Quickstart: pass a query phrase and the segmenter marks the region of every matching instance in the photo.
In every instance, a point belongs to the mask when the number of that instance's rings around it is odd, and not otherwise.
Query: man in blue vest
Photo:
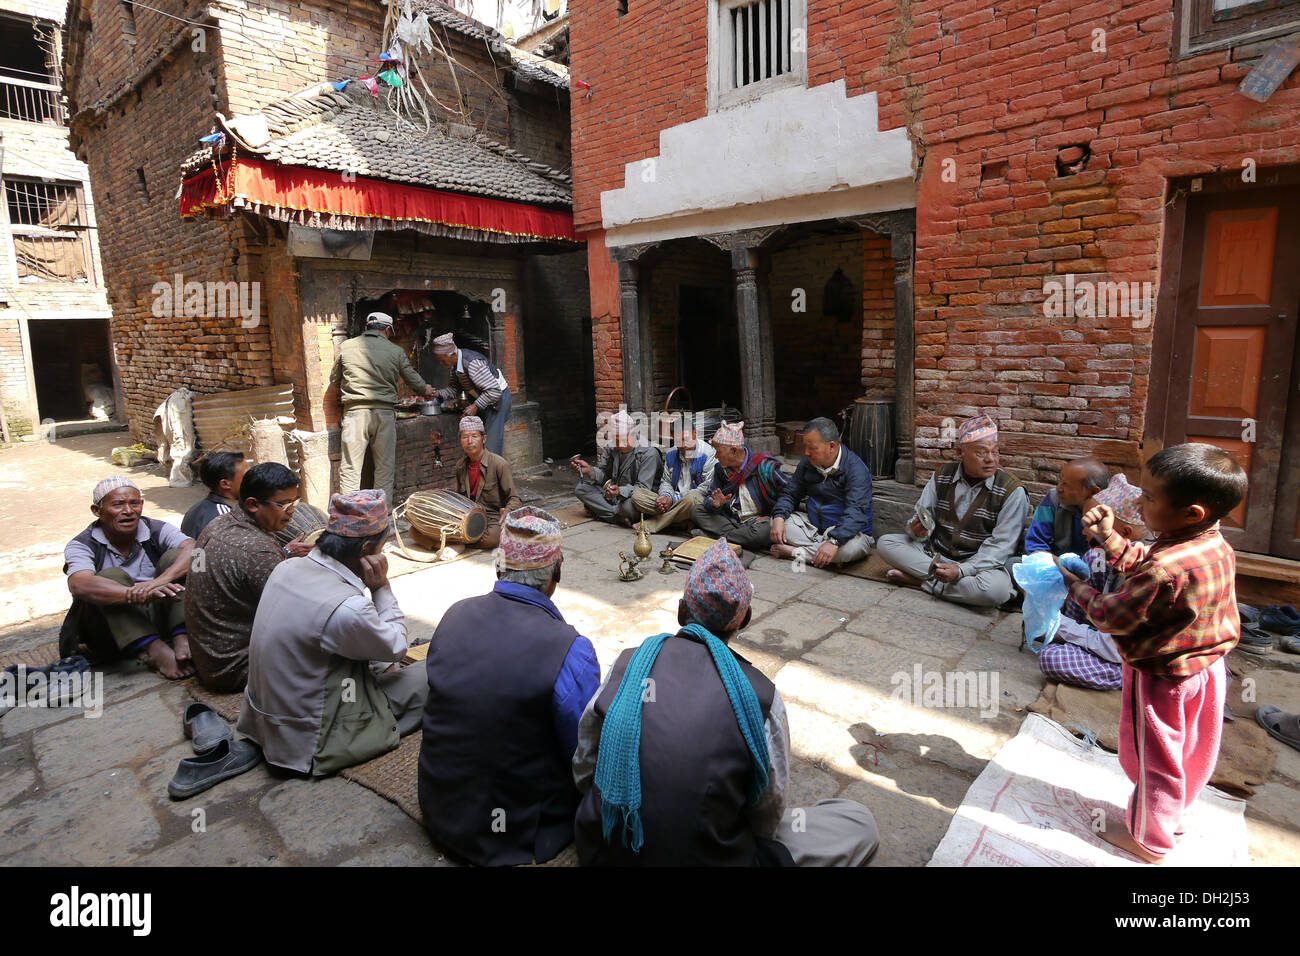
[[[184,617],[183,584],[196,542],[169,523],[143,516],[143,499],[137,486],[126,476],[113,476],[102,480],[93,489],[91,510],[97,519],[66,546],[64,570],[74,602],[61,629],[59,641],[61,656],[73,655],[82,641],[96,654],[109,657],[135,654],[165,677],[176,680],[194,674]]]
[[[832,564],[842,565],[867,557],[873,544],[872,479],[868,468],[856,453],[840,444],[840,433],[832,421],[820,416],[807,423],[804,430],[804,457],[774,508],[771,531],[772,553],[779,557],[804,559],[819,568]],[[794,510],[807,498],[807,516]]]
[[[429,835],[441,850],[475,865],[510,865],[549,861],[572,841],[574,815],[580,798],[568,767],[576,748],[578,719],[599,683],[599,667],[592,644],[567,623],[551,599],[561,578],[562,536],[559,521],[543,510],[525,506],[506,515],[498,552],[498,581],[491,593],[459,601],[445,612],[433,637],[426,661],[428,689],[418,770],[419,801]]]
[[[654,534],[675,524],[689,521],[694,507],[704,501],[703,488],[712,482],[716,461],[714,450],[708,442],[698,439],[694,415],[687,414],[660,420],[661,444],[671,443],[673,447],[667,453],[664,469],[657,495],[646,488],[636,488],[631,495],[632,505],[645,516],[645,528]],[[670,437],[663,434],[670,431]]]
[[[879,843],[872,813],[856,802],[830,798],[810,807],[789,807],[790,736],[785,707],[773,683],[727,644],[750,620],[753,585],[726,538],[714,543],[693,565],[677,613],[681,631],[649,638],[637,648],[624,651],[582,715],[572,774],[584,796],[575,824],[575,842],[582,865],[657,866],[785,865],[858,866],[868,860]]]

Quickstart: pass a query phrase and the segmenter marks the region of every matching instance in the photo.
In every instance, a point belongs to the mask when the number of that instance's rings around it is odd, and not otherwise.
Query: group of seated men
[[[1082,552],[1081,507],[1108,482],[1108,468],[1095,458],[1072,461],[1061,470],[1059,486],[1046,494],[1026,532],[1029,510],[1028,494],[1015,476],[1000,467],[997,423],[983,414],[963,422],[957,431],[957,459],[937,469],[922,491],[906,532],[873,538],[872,474],[860,457],[842,444],[836,424],[826,418],[813,419],[804,427],[803,456],[791,476],[784,473],[775,457],[751,450],[745,443],[743,422],[721,425],[709,443],[698,437],[691,419],[673,420],[673,446],[663,459],[655,444],[643,441],[633,418],[622,411],[611,419],[610,442],[596,467],[577,457],[571,462],[580,479],[575,494],[590,514],[603,520],[630,525],[645,516],[647,530],[658,531],[674,524],[711,537],[723,536],[746,549],[810,563],[817,567],[848,564],[868,557],[874,544],[889,565],[888,580],[961,604],[990,607],[1005,604],[1016,593],[1011,570],[1022,554],[1042,550]]]
[[[125,477],[104,479],[92,494],[95,522],[69,546],[69,582],[80,606],[74,636],[107,638],[109,651],[146,653],[155,643],[167,648],[177,676],[196,664],[206,685],[244,693],[237,727],[280,772],[321,777],[395,749],[401,736],[424,727],[418,772],[420,802],[434,842],[459,859],[482,865],[547,861],[573,842],[584,865],[861,865],[879,845],[874,819],[861,804],[831,798],[805,808],[788,806],[790,735],[783,703],[773,684],[727,645],[749,621],[753,586],[733,549],[722,539],[693,565],[679,609],[680,632],[656,636],[622,655],[603,681],[593,645],[566,622],[552,599],[561,577],[562,533],[558,519],[534,507],[515,508],[500,525],[496,584],[491,593],[458,601],[442,616],[424,667],[399,665],[408,652],[405,619],[390,586],[382,548],[391,526],[383,491],[365,490],[331,497],[328,527],[313,547],[281,548],[275,537],[297,505],[297,481],[290,470],[272,462],[238,469],[237,488],[213,483],[234,495],[193,541],[166,523],[143,517],[141,492]]]
[[[546,861],[574,840],[582,863],[628,865],[662,863],[861,864],[878,844],[870,812],[856,803],[829,800],[805,809],[785,806],[790,737],[784,707],[772,684],[727,645],[748,622],[753,586],[729,542],[822,566],[861,560],[872,548],[871,474],[826,418],[807,424],[803,459],[790,477],[773,457],[747,448],[742,423],[722,425],[710,445],[679,427],[665,467],[625,419],[597,469],[576,458],[581,501],[608,520],[646,515],[656,528],[682,521],[720,539],[692,568],[679,609],[680,628],[623,653],[603,681],[591,642],[575,632],[552,601],[563,562],[560,522],[542,510],[520,506],[506,462],[483,449],[482,425],[464,417],[458,486],[493,511],[498,581],[490,594],[458,601],[440,621],[425,667],[405,667],[407,626],[387,578],[388,507],[382,490],[332,496],[328,526],[315,545],[277,540],[300,499],[298,477],[279,463],[248,464],[237,454],[210,454],[200,472],[212,493],[185,517],[188,534],[143,514],[143,497],[128,477],[105,478],[92,491],[93,523],[67,545],[65,570],[74,600],[60,641],[107,655],[137,653],[169,678],[193,674],[211,690],[244,693],[238,729],[260,747],[269,763],[287,772],[321,776],[385,753],[404,735],[423,725],[418,791],[428,828],[438,845],[466,861],[486,864]],[[878,543],[902,582],[961,603],[995,605],[1006,601],[1028,509],[1024,487],[998,465],[996,424],[982,415],[961,425],[958,460],[937,470],[918,502],[934,518],[931,532],[920,519]],[[1058,486],[1042,499],[1025,540],[1027,550],[1081,550],[1080,510],[1105,490],[1109,477],[1102,463],[1088,458],[1065,465]],[[713,794],[702,813],[699,793]]]

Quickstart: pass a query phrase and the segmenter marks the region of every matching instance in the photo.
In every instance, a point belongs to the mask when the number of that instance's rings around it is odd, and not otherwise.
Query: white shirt
[[[843,447],[841,444],[835,460],[831,466],[827,468],[821,468],[820,466],[812,465],[824,477],[839,469],[841,463],[843,451]]]
[[[1029,512],[1029,499],[1023,485],[1014,490],[1006,499],[1000,511],[993,531],[971,558],[964,562],[956,562],[963,576],[969,576],[990,568],[1003,567],[1019,546]],[[976,484],[968,483],[960,466],[956,480],[953,500],[955,517],[959,522],[972,505],[982,486],[991,490],[996,474]],[[917,502],[917,509],[926,508],[933,510],[937,502],[935,479],[932,475]],[[912,535],[909,522],[906,533],[916,540],[925,540]]]

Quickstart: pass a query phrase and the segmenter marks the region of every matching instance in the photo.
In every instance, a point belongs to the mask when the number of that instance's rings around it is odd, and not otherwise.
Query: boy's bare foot
[[[885,575],[887,582],[901,586],[916,588],[920,588],[922,583],[920,579],[914,577],[899,569],[890,569]]]
[[[795,548],[787,544],[775,543],[770,547],[770,553],[775,557],[788,559],[793,557],[795,553]]]
[[[190,661],[178,661],[172,648],[163,639],[155,639],[148,644],[141,656],[141,660],[169,680],[179,680],[193,675],[194,670]]]
[[[187,634],[183,632],[174,636],[172,643],[173,652],[178,664],[188,663],[192,661],[192,657],[189,646]]]
[[[1107,828],[1100,831],[1098,835],[1104,840],[1114,846],[1129,853],[1145,862],[1158,865],[1164,861],[1164,854],[1154,854],[1139,845],[1126,828]]]

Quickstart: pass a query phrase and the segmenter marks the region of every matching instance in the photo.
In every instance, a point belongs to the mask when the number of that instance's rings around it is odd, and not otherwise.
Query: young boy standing
[[[1249,482],[1243,469],[1224,451],[1212,445],[1196,443],[1167,447],[1149,461],[1140,506],[1144,525],[1158,537],[1150,546],[1128,540],[1115,531],[1115,512],[1101,504],[1083,516],[1084,532],[1103,548],[1111,566],[1124,577],[1119,587],[1104,595],[1062,568],[1070,594],[1096,628],[1111,635],[1124,658],[1119,745],[1120,764],[1135,785],[1127,810],[1127,832],[1110,827],[1100,834],[1109,842],[1149,862],[1159,862],[1174,845],[1182,815],[1209,781],[1217,763],[1227,679],[1223,658],[1239,640],[1240,628],[1235,591],[1235,554],[1220,534],[1219,521],[1243,500]]]

